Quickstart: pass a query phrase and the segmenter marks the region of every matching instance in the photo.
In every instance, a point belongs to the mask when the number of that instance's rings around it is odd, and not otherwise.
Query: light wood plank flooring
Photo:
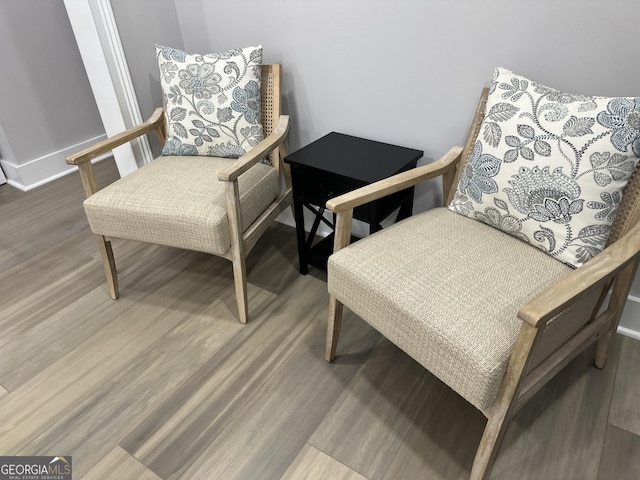
[[[259,243],[247,262],[251,321],[244,327],[237,319],[230,262],[203,254],[125,241],[113,242],[120,276],[121,299],[109,300],[95,242],[84,219],[80,181],[75,173],[28,193],[0,185],[0,455],[72,455],[75,479],[176,480],[222,479],[323,479],[367,480],[466,479],[486,420],[475,409],[353,315],[347,312],[335,364],[323,361],[327,298],[324,275],[316,270],[304,277],[298,274],[294,230],[276,223]],[[512,421],[491,478],[498,480],[619,480],[640,478],[640,342],[619,336],[610,363],[603,372],[593,368],[593,350],[579,357],[541,391]],[[98,175],[109,181],[117,176],[112,159],[97,164]]]

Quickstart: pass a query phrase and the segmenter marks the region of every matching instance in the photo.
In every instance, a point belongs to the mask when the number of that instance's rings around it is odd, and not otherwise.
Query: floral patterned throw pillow
[[[230,158],[237,158],[256,145],[263,139],[260,90],[261,82],[262,45],[232,50],[223,53],[189,54],[177,49],[156,45],[156,52],[160,73],[167,123],[167,139],[162,151],[162,155],[200,155]]]
[[[580,266],[604,249],[626,184],[638,165],[640,154],[640,98],[609,98],[567,94],[534,82],[498,66],[490,87],[484,120],[471,155],[461,175],[457,190],[449,208],[454,211],[489,224],[534,245],[573,268]]]

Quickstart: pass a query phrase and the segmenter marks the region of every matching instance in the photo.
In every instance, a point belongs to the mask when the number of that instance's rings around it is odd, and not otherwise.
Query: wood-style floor
[[[123,241],[113,242],[120,275],[121,299],[109,300],[95,243],[82,212],[80,180],[76,173],[25,194],[5,185],[0,188],[0,455],[71,455],[75,479],[295,479],[466,479],[485,421],[481,414],[356,317],[347,314],[335,364],[326,364],[323,355],[327,302],[326,284],[320,272],[298,275],[294,230],[277,223],[259,243],[248,261],[251,322],[243,327],[237,320],[230,262],[209,255]],[[640,341],[619,337],[608,367],[602,371],[593,368],[593,350],[585,352],[545,387],[512,421],[491,478],[498,480],[615,480],[640,479]],[[108,179],[117,177],[112,160],[100,162],[97,173]]]

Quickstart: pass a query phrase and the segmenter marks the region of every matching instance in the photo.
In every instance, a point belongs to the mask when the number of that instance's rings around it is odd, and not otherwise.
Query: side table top
[[[335,132],[332,132],[286,156],[284,161],[289,164],[303,168],[319,170],[343,177],[359,180],[368,184],[388,177],[403,170],[409,164],[415,162],[423,156],[423,151],[389,144]]]

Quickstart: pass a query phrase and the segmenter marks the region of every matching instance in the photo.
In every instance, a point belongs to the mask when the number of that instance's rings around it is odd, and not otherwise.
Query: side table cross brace
[[[302,274],[308,273],[308,264],[325,270],[327,259],[332,252],[333,234],[314,244],[321,221],[334,231],[335,225],[335,214],[333,223],[324,216],[326,200],[415,167],[418,159],[424,155],[422,151],[332,132],[286,157],[284,161],[290,165],[293,188],[293,198],[300,268]],[[399,208],[396,222],[412,215],[414,188],[409,189],[359,207],[354,210],[354,219],[369,223],[370,234],[381,229],[381,221]],[[307,238],[304,225],[304,207],[316,215]]]

